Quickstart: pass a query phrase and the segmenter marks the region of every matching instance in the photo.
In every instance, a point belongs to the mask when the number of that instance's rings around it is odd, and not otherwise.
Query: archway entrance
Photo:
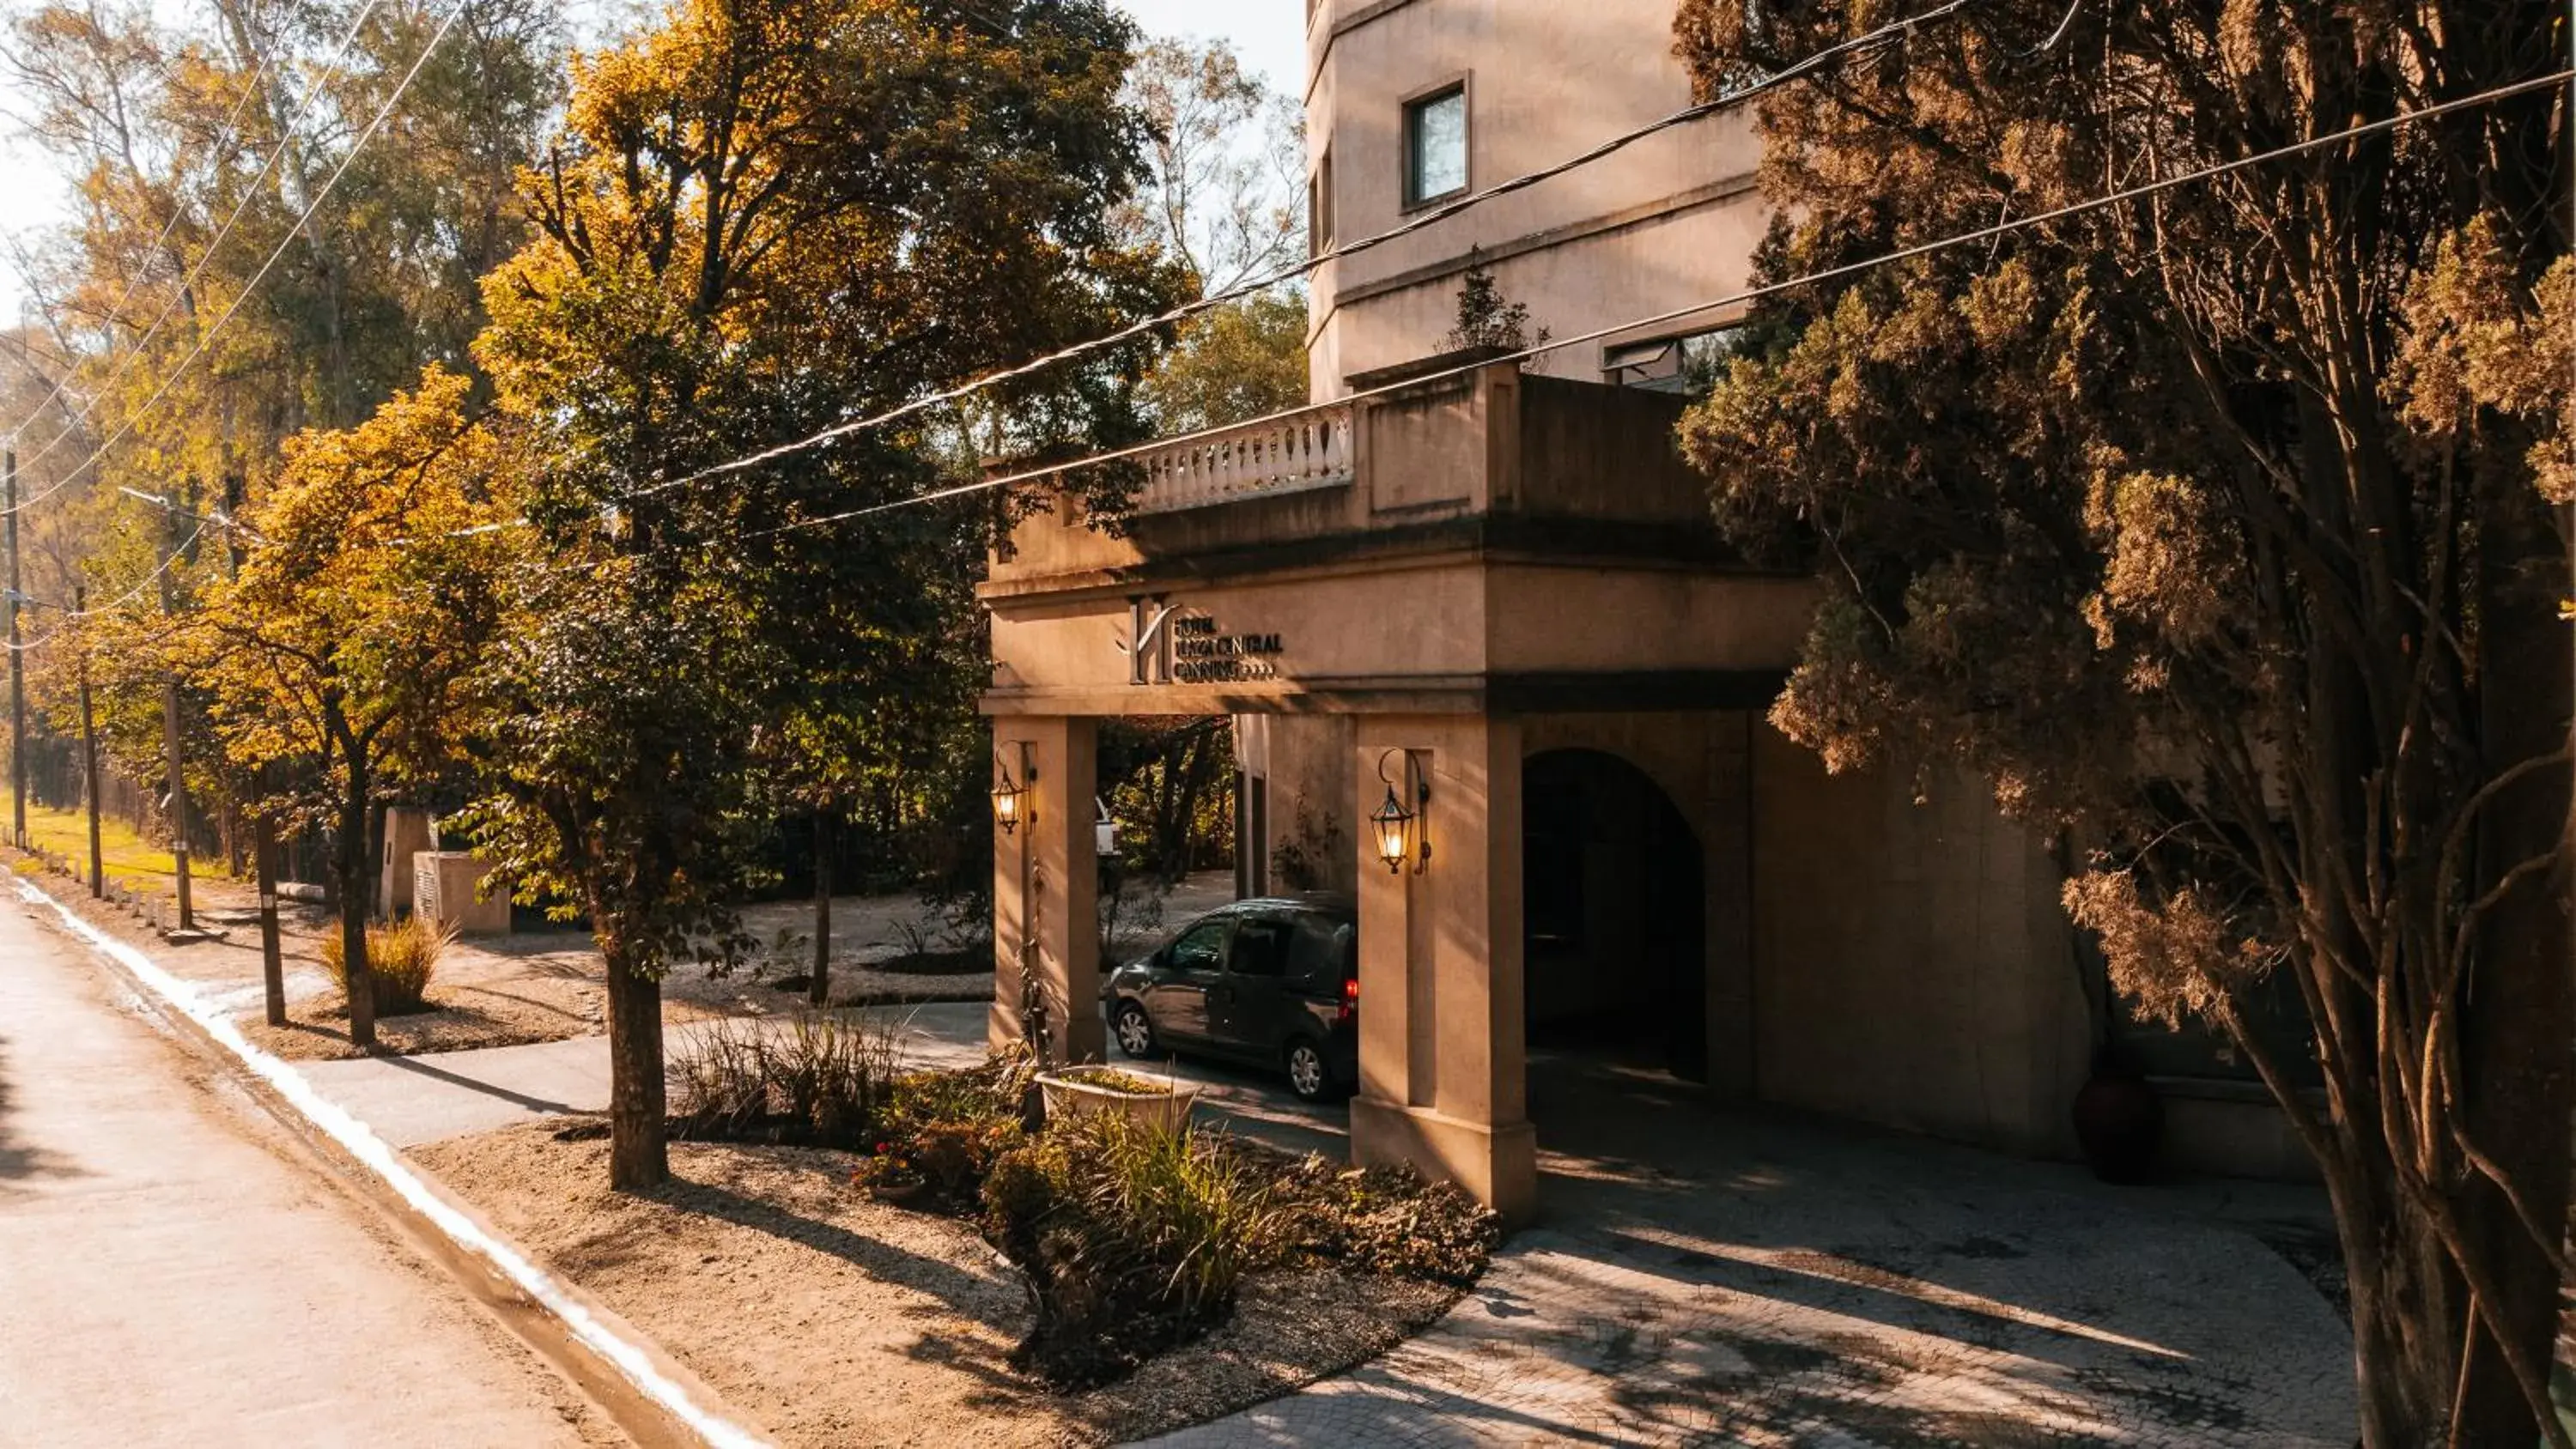
[[[1651,778],[1616,755],[1568,748],[1535,754],[1523,766],[1524,849],[1522,853],[1526,1035],[1531,1046],[1575,1049],[1704,1081],[1708,1074],[1706,929],[1702,848],[1681,811]]]

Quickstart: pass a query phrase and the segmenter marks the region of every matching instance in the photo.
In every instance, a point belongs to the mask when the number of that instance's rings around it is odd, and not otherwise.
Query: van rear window
[[[1300,915],[1289,955],[1291,975],[1302,984],[1333,988],[1356,973],[1355,927],[1351,923],[1320,915]]]

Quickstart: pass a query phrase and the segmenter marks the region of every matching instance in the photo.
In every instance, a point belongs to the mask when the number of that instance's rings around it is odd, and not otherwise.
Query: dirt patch
[[[1232,1317],[1205,1337],[1149,1363],[1127,1380],[1079,1397],[1050,1397],[1006,1364],[1029,1319],[1022,1279],[965,1224],[876,1203],[848,1186],[857,1157],[825,1150],[672,1143],[673,1184],[647,1197],[608,1191],[605,1142],[541,1124],[416,1148],[412,1154],[535,1253],[583,1285],[689,1365],[729,1402],[788,1445],[1095,1445],[1148,1436],[1246,1407],[1372,1357],[1444,1312],[1455,1293],[1419,1283],[1318,1269],[1259,1277],[1246,1284]]]
[[[594,1034],[600,1029],[596,1013],[584,1013],[579,1002],[550,1001],[527,989],[527,982],[503,986],[432,986],[427,993],[431,1011],[377,1017],[378,1052],[411,1055],[527,1044]],[[270,1026],[261,1012],[246,1013],[235,1021],[246,1037],[275,1056],[291,1060],[339,1059],[364,1055],[348,1038],[346,1005],[333,996],[290,1003],[285,1027]]]

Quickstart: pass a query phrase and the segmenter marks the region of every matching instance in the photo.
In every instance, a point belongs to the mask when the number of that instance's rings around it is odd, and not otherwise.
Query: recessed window
[[[1308,214],[1309,256],[1317,256],[1330,249],[1334,237],[1332,153],[1327,146],[1309,183]]]
[[[1402,116],[1405,148],[1404,197],[1407,207],[1427,204],[1466,191],[1468,184],[1468,95],[1463,81],[1407,102]]]
[[[1739,325],[1695,333],[1616,345],[1604,349],[1603,369],[1607,379],[1614,384],[1646,390],[1696,396],[1707,392],[1744,342],[1744,329]]]

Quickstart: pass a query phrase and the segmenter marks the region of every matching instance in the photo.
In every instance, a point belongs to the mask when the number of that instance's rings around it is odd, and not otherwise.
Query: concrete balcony
[[[1129,508],[1116,518],[1094,518],[1069,498],[1024,520],[990,566],[988,595],[1071,586],[1079,576],[1145,581],[1171,567],[1191,576],[1341,552],[1469,545],[1722,563],[1701,478],[1681,461],[1673,439],[1683,402],[1662,394],[1527,375],[1511,364],[1490,364],[1475,371],[1186,438],[1142,455]]]
[[[1277,710],[1446,712],[1554,708],[1745,708],[1767,702],[1796,654],[1814,598],[1810,580],[1748,569],[1725,548],[1710,519],[1704,480],[1682,462],[1673,440],[1683,403],[1667,395],[1533,376],[1499,363],[1413,384],[1353,379],[1365,396],[1171,441],[1134,458],[1134,490],[1115,516],[1093,516],[1077,496],[1057,490],[1017,524],[979,591],[991,614],[995,676],[985,707],[999,714],[1244,713]]]

